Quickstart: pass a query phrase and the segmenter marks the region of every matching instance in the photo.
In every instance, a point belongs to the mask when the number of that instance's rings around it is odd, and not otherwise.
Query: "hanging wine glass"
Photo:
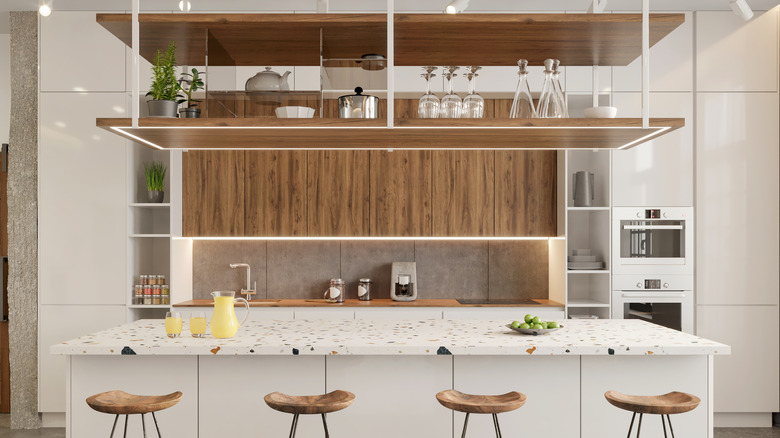
[[[519,70],[518,74],[519,78],[510,113],[510,118],[534,118],[538,117],[533,101],[527,77],[528,73],[527,68],[528,61],[524,59],[520,59],[517,63]]]
[[[564,92],[563,92],[559,77],[560,73],[559,69],[560,61],[555,58],[553,65],[553,84],[555,91],[556,99],[558,100],[558,104],[562,111],[562,116],[560,117],[568,118],[569,116]]]
[[[442,98],[440,108],[440,118],[460,118],[462,107],[462,100],[453,90],[453,78],[458,75],[454,73],[460,68],[456,66],[446,66],[443,74],[447,81],[447,87],[448,91],[446,95]]]
[[[431,78],[436,77],[433,73],[438,67],[433,66],[423,67],[423,70],[426,72],[420,75],[426,80],[426,93],[419,99],[418,108],[418,118],[438,118],[440,109],[440,101],[438,97],[431,92]]]
[[[466,75],[468,82],[468,95],[463,99],[461,118],[484,118],[484,100],[475,90],[475,85],[476,77],[478,76],[477,71],[483,67],[475,66],[466,67],[469,71]]]
[[[556,92],[553,75],[554,71],[553,69],[555,60],[551,59],[546,59],[544,62],[545,67],[544,74],[545,76],[538,108],[538,116],[541,118],[560,118],[564,117],[564,112]]]

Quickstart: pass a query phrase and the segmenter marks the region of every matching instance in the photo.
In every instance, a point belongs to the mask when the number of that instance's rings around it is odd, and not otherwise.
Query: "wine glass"
[[[458,75],[454,73],[460,68],[456,66],[445,66],[443,74],[447,81],[447,86],[448,92],[442,99],[440,109],[440,118],[460,118],[462,109],[462,99],[457,94],[453,92],[453,78]]]
[[[470,67],[466,67],[470,70],[466,75],[468,82],[468,94],[464,99],[462,105],[462,111],[461,118],[484,118],[484,98],[475,92],[475,82],[477,75],[478,77],[477,71],[483,67],[475,66]]]
[[[426,72],[420,75],[426,80],[426,93],[419,99],[418,110],[418,118],[438,118],[439,116],[440,101],[438,97],[431,92],[431,86],[430,79],[436,76],[433,72],[439,67],[429,66],[422,69]]]

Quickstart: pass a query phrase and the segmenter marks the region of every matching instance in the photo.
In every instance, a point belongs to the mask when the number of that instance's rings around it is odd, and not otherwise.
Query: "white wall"
[[[0,143],[7,143],[9,140],[10,114],[10,34],[0,34]]]

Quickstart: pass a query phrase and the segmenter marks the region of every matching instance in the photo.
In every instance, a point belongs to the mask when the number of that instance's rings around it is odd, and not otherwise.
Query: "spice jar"
[[[158,285],[152,285],[152,303],[153,305],[157,305],[161,304],[161,293],[160,286]]]
[[[170,304],[170,292],[169,285],[165,284],[161,285],[160,286],[161,300],[161,304]]]
[[[330,287],[326,291],[324,297],[327,302],[332,303],[343,303],[346,288],[345,283],[342,279],[330,279]]]
[[[147,284],[148,285],[144,285],[143,290],[143,304],[148,305],[152,304],[152,286]]]
[[[370,291],[371,293],[371,285],[372,283],[370,278],[362,278],[359,280],[358,291],[358,299],[362,301],[371,301]]]
[[[157,283],[158,285],[162,285],[166,284],[166,280],[165,275],[157,275]]]
[[[134,287],[133,301],[131,302],[134,304],[143,304],[143,292],[144,286],[141,284],[136,284]]]
[[[143,274],[139,276],[140,282],[141,285],[145,285],[149,284],[148,276]]]
[[[149,284],[152,285],[158,285],[157,276],[155,275],[150,275],[148,276],[149,280]]]

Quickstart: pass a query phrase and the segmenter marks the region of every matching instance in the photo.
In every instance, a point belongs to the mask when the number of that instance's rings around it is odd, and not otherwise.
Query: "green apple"
[[[541,324],[542,321],[541,321],[540,317],[536,316],[532,318],[532,322],[535,324]]]
[[[514,329],[515,328],[517,328],[522,324],[518,321],[513,321],[510,326]]]
[[[546,322],[541,322],[542,329],[548,329],[548,323]]]
[[[524,323],[520,324],[519,328],[523,329],[527,329],[531,328],[529,324],[527,323]]]
[[[532,328],[538,330],[543,328],[544,327],[540,324],[539,323],[535,323]]]
[[[560,327],[559,323],[555,321],[552,321],[548,323],[548,328],[551,329],[555,329],[560,328]]]
[[[534,316],[530,314],[526,314],[524,318],[525,323],[531,324],[533,321]]]

